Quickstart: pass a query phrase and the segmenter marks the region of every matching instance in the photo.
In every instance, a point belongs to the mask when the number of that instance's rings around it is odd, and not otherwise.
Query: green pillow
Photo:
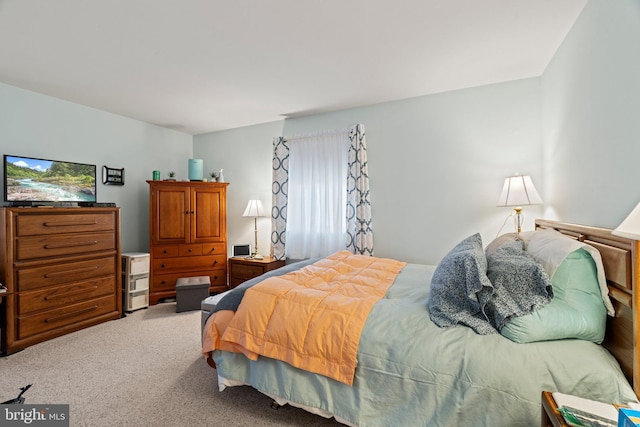
[[[526,315],[510,319],[500,331],[502,335],[518,343],[576,338],[590,341],[600,344],[604,338],[607,312],[603,302],[598,281],[596,265],[591,255],[583,249],[578,249],[568,255],[562,262],[551,279],[554,297],[550,303],[543,307]]]

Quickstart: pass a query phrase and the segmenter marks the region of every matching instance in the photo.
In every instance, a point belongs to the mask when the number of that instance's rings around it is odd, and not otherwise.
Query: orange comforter
[[[284,275],[269,278],[247,290],[237,312],[221,311],[214,313],[207,321],[203,338],[203,353],[207,354],[216,349],[243,353],[254,361],[260,355],[281,360],[299,368],[326,376],[351,385],[354,377],[358,344],[365,321],[373,305],[384,296],[406,263],[393,260],[353,254],[347,251],[342,251],[301,269]]]

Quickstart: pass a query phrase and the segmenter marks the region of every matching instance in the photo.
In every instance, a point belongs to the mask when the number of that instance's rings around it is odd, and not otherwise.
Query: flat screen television
[[[96,202],[96,165],[9,155],[4,155],[4,190],[5,202],[12,203],[29,204],[65,202]]]

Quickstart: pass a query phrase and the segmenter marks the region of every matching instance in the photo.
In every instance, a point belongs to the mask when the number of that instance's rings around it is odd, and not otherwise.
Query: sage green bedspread
[[[219,376],[253,386],[261,392],[312,408],[319,408],[351,424],[362,426],[540,426],[540,397],[543,390],[555,391],[607,402],[622,402],[635,401],[636,397],[614,358],[601,346],[587,341],[567,340],[522,344],[515,343],[499,334],[478,335],[470,328],[463,326],[441,329],[430,320],[427,304],[430,282],[435,266],[410,264],[404,268],[384,299],[375,304],[368,318],[360,342],[357,368],[353,387],[323,377],[298,370],[285,363],[261,357],[256,361],[250,361],[240,354],[215,351],[214,356]]]

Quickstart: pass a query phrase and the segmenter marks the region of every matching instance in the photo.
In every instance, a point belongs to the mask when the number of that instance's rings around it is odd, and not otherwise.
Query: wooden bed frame
[[[640,287],[637,283],[640,270],[640,242],[613,235],[609,229],[578,225],[542,219],[536,219],[535,224],[537,229],[555,229],[563,234],[597,248],[601,255],[609,288],[609,295],[615,309],[615,317],[607,317],[607,331],[603,345],[620,363],[622,370],[634,389],[636,396],[640,396],[640,346],[636,340],[640,317],[640,309],[635,311],[636,303],[640,297]]]

